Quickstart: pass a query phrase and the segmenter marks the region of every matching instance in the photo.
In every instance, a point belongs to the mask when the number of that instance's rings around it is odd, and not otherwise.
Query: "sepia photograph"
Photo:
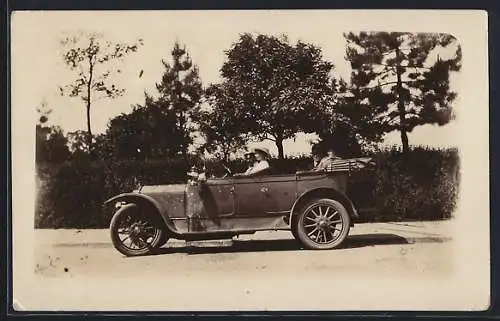
[[[321,311],[486,310],[490,305],[488,72],[487,13],[479,11],[411,10],[374,11],[320,10],[190,11],[16,11],[11,14],[12,257],[13,297],[15,311]]]

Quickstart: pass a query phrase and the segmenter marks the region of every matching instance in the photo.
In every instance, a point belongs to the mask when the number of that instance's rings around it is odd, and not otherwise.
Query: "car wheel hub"
[[[140,225],[138,223],[134,223],[131,227],[130,229],[131,233],[129,233],[133,236],[136,236],[140,234],[142,230]]]

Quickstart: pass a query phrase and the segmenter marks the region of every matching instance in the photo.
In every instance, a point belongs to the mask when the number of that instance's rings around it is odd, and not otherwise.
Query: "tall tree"
[[[203,91],[198,68],[192,61],[185,47],[181,47],[177,41],[171,51],[172,59],[172,63],[162,60],[165,70],[160,83],[156,83],[156,87],[160,94],[160,98],[155,102],[166,110],[173,112],[176,116],[178,130],[181,134],[182,139],[179,142],[180,149],[185,160],[187,159],[187,154],[189,146],[192,142],[192,133],[194,130],[192,118],[198,112]]]
[[[450,91],[450,72],[461,70],[461,47],[453,36],[447,34],[392,32],[362,32],[344,34],[347,41],[347,58],[350,62],[353,70],[351,76],[351,84],[356,91],[358,101],[367,101],[371,107],[372,118],[377,122],[380,132],[387,133],[396,130],[400,132],[404,152],[409,150],[408,133],[419,125],[432,124],[445,125],[453,118],[452,105],[457,93]]]
[[[315,132],[320,138],[321,146],[329,146],[334,148],[338,154],[344,157],[353,157],[361,155],[363,150],[380,141],[382,136],[376,129],[376,125],[371,117],[370,109],[369,105],[361,102],[357,99],[352,90],[344,80],[340,80],[332,79],[332,88],[335,93],[328,102],[324,104],[319,112],[311,117],[311,123],[314,127],[310,130]]]
[[[207,110],[202,110],[196,115],[195,122],[199,125],[199,129],[205,139],[204,149],[221,157],[228,163],[231,154],[242,148],[249,138],[241,131],[244,126],[242,120],[244,116],[235,114],[241,111],[236,108],[230,98],[231,95],[226,92],[226,88],[222,85],[211,85],[205,91],[209,107],[211,108]]]
[[[266,139],[273,141],[277,145],[279,159],[284,157],[283,140],[295,137],[297,132],[311,129],[310,121],[323,105],[327,104],[333,95],[330,74],[334,65],[323,60],[321,50],[316,46],[299,41],[295,45],[291,45],[285,37],[243,34],[235,44],[226,52],[227,58],[221,69],[223,83],[230,100],[234,105],[234,111],[244,125],[241,130],[249,133],[254,137],[261,140]]]
[[[120,159],[132,159],[140,156],[142,158],[155,159],[167,157],[175,157],[179,150],[179,146],[183,141],[184,137],[177,127],[177,117],[173,110],[165,109],[163,105],[146,94],[146,101],[144,105],[136,105],[131,113],[118,115],[109,122],[104,143],[111,146],[111,151],[112,157]]]
[[[82,99],[86,110],[87,132],[87,144],[90,152],[92,148],[91,107],[95,100],[106,97],[113,98],[123,95],[125,90],[116,86],[112,81],[111,75],[115,72],[121,72],[121,70],[113,68],[112,61],[122,60],[127,55],[132,52],[135,52],[142,43],[141,39],[133,43],[124,43],[105,40],[102,34],[79,32],[78,34],[66,37],[60,41],[64,49],[63,54],[64,61],[69,68],[76,73],[76,77],[71,83],[60,88],[61,94]]]

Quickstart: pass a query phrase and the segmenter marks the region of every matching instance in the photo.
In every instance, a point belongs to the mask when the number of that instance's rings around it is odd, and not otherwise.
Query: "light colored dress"
[[[262,171],[267,169],[270,167],[268,162],[266,160],[262,160],[253,164],[244,174],[244,175],[248,175],[255,174]]]

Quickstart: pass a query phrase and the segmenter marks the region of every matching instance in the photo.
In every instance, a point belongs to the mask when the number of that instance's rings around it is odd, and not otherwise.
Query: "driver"
[[[245,173],[249,172],[257,163],[257,160],[254,152],[252,151],[244,154],[244,158],[245,160],[248,164],[248,168],[246,172]]]
[[[268,161],[271,157],[271,156],[267,148],[254,148],[251,154],[253,154],[255,159],[252,165],[248,168],[246,172],[234,175],[237,176],[249,176],[261,173],[266,170],[270,168],[269,162]],[[244,158],[250,159],[246,154]]]

